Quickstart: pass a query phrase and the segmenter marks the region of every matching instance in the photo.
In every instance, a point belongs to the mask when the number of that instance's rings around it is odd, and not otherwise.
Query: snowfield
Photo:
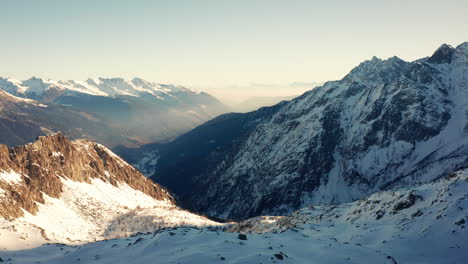
[[[29,248],[35,247],[45,243],[56,243],[79,244],[88,242],[129,236],[139,232],[152,232],[164,228],[178,226],[193,226],[200,227],[221,225],[202,217],[185,211],[167,201],[159,201],[125,184],[120,184],[118,188],[99,179],[92,179],[90,184],[82,182],[77,182],[67,179],[62,179],[63,187],[63,193],[59,199],[46,196],[46,204],[38,203],[39,213],[35,216],[24,210],[25,216],[11,221],[0,218],[0,250],[7,250]]]
[[[202,221],[202,225],[214,225],[206,227],[177,227],[153,231],[146,230],[127,238],[112,239],[87,244],[81,243],[76,245],[50,244],[30,249],[7,251],[0,251],[0,256],[5,263],[205,263],[414,263],[465,263],[468,256],[468,236],[466,225],[468,218],[468,169],[464,169],[437,181],[419,185],[414,187],[380,192],[359,201],[333,206],[318,206],[301,209],[288,216],[265,216],[253,218],[239,223],[218,227],[213,223]],[[125,226],[138,227],[138,214],[147,215],[148,207],[123,220]]]

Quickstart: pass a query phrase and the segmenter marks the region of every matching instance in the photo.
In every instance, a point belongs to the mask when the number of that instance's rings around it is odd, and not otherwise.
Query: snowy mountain
[[[395,57],[384,60],[373,58],[360,64],[341,80],[328,82],[291,101],[243,115],[223,115],[193,130],[168,144],[147,146],[135,151],[118,151],[122,156],[148,174],[154,172],[153,179],[166,186],[185,202],[189,208],[210,215],[228,219],[244,219],[249,216],[286,214],[303,207],[314,204],[337,204],[362,198],[383,189],[430,181],[458,168],[468,165],[468,138],[467,133],[468,91],[468,42],[454,48],[447,45],[441,46],[432,56],[411,62],[407,62]]]
[[[127,136],[137,143],[133,144],[121,143],[125,145],[138,145],[144,143],[169,140],[226,111],[225,106],[216,99],[208,94],[180,86],[152,83],[139,78],[128,80],[121,78],[105,78],[89,79],[85,81],[62,81],[46,80],[33,77],[25,81],[21,81],[10,78],[0,78],[0,89],[18,97],[36,100],[41,102],[58,104],[80,112],[84,112],[99,116],[111,122],[114,128],[124,130]]]
[[[129,237],[73,246],[61,244],[48,244],[32,249],[9,251],[0,251],[0,258],[7,263],[150,263],[324,263],[437,263],[458,264],[465,263],[468,256],[468,232],[466,227],[468,202],[466,191],[468,187],[468,171],[464,169],[437,181],[412,187],[380,192],[362,200],[335,206],[316,206],[302,209],[289,216],[262,216],[224,227],[226,231],[208,227],[200,228],[186,227],[172,228]]]
[[[46,135],[57,131],[61,131],[71,138],[87,138],[104,144],[110,146],[121,144],[131,145],[137,142],[126,136],[125,131],[121,129],[114,127],[111,122],[97,115],[73,110],[67,107],[51,103],[44,103],[30,99],[22,98],[14,96],[4,91],[0,90],[0,143],[11,146],[15,146],[33,141],[39,136]]]
[[[0,144],[0,250],[7,250],[31,248],[47,243],[82,244],[88,242],[128,236],[140,232],[152,232],[163,228],[179,226],[218,226],[219,224],[202,217],[180,209],[176,206],[173,198],[167,191],[144,176],[102,145],[85,140],[70,141],[60,133],[41,138],[37,141],[27,145],[10,148]]]

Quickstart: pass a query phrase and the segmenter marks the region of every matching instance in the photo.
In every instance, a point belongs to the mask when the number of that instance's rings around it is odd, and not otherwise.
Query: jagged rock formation
[[[120,140],[121,145],[130,146],[137,146],[145,143],[159,141],[167,141],[222,113],[226,112],[226,107],[215,98],[208,94],[180,86],[152,83],[139,78],[128,80],[121,78],[105,78],[89,79],[83,82],[79,81],[59,81],[47,80],[34,77],[27,80],[21,81],[9,78],[0,78],[0,89],[20,98],[32,99],[47,105],[58,105],[82,115],[87,114],[106,123],[106,125],[112,127],[114,134],[122,137],[126,140]],[[113,141],[100,137],[91,139],[114,148],[118,141]],[[53,131],[55,127],[50,127],[46,121],[41,126]],[[76,124],[75,126],[86,126],[86,122]],[[62,130],[66,135],[75,136],[66,132]],[[86,133],[88,127],[82,127]],[[10,135],[4,135],[0,135],[7,138]],[[48,119],[54,119],[50,115]],[[35,136],[42,135],[36,133]],[[5,141],[1,143],[9,143]]]
[[[62,179],[69,179],[73,181],[91,183],[92,178],[97,178],[116,186],[120,184],[125,184],[150,196],[157,200],[166,200],[174,203],[173,199],[163,188],[149,180],[102,145],[83,140],[69,141],[61,132],[47,137],[39,137],[38,141],[27,145],[10,148],[4,145],[0,145],[0,175],[10,175],[10,178],[16,178],[14,185],[7,180],[0,178],[0,187],[3,191],[2,198],[0,202],[0,216],[7,219],[13,219],[24,216],[23,209],[34,215],[38,210],[37,203],[44,203],[44,194],[53,198],[59,198],[62,192]]]
[[[448,172],[468,164],[467,112],[468,108],[468,42],[454,48],[447,45],[442,46],[430,57],[411,62],[407,62],[395,57],[384,60],[373,58],[360,64],[341,80],[328,82],[291,101],[274,107],[273,114],[257,114],[254,126],[244,133],[238,133],[226,144],[210,146],[209,142],[216,142],[218,133],[210,133],[223,124],[223,117],[211,121],[212,129],[197,129],[185,135],[185,144],[177,140],[167,145],[154,148],[151,153],[159,159],[151,165],[155,168],[154,180],[166,186],[189,204],[194,210],[218,217],[239,219],[264,214],[285,214],[302,207],[313,204],[336,204],[356,200],[383,189],[432,180]],[[204,143],[207,149],[191,155],[200,157],[195,172],[183,177],[178,171],[186,164],[183,158],[165,159],[166,149],[177,149],[180,156],[190,152],[194,142],[199,145]],[[245,123],[241,122],[230,130],[235,131]],[[143,162],[136,160],[131,162],[145,166]]]

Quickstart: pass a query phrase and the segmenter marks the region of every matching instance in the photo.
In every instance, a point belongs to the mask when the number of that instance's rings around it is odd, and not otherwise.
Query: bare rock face
[[[62,192],[62,185],[61,178],[69,179],[74,181],[90,183],[92,178],[98,178],[115,186],[125,184],[158,200],[166,200],[174,204],[174,200],[165,189],[149,180],[138,171],[102,145],[85,140],[69,141],[61,132],[45,137],[39,137],[36,142],[21,146],[10,148],[4,145],[0,145],[0,180],[0,189],[4,190],[0,197],[0,216],[10,220],[23,216],[23,209],[33,214],[38,212],[37,202],[44,203],[44,194],[54,198],[59,198]],[[10,180],[15,177],[22,180],[14,181]]]

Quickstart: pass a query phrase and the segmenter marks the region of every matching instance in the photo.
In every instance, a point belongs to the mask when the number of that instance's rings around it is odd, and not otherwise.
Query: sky
[[[373,56],[387,58],[395,55],[406,60],[412,60],[431,55],[436,48],[445,43],[455,46],[468,40],[468,14],[468,1],[454,0],[407,0],[403,1],[363,0],[329,0],[325,1],[275,0],[226,1],[222,0],[163,1],[137,0],[130,1],[108,0],[53,1],[49,0],[17,0],[1,2],[0,13],[0,76],[26,80],[32,76],[54,79],[73,79],[84,80],[90,77],[139,77],[155,82],[178,84],[208,91],[221,96],[232,97],[248,91],[255,95],[277,96],[300,92],[294,84],[323,82],[341,78],[360,62]],[[300,89],[309,89],[307,85]]]

